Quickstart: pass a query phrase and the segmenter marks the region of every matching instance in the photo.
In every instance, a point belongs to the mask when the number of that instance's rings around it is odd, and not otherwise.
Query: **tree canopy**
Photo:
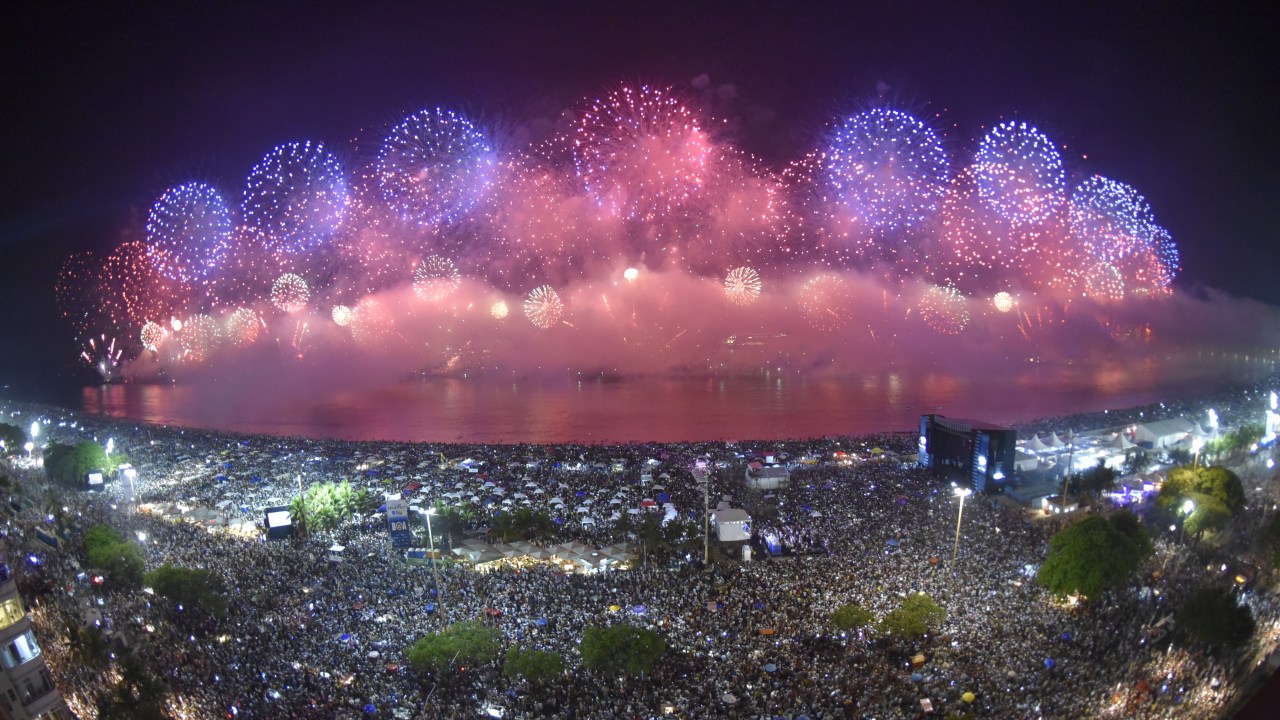
[[[515,510],[496,513],[492,520],[491,534],[505,542],[522,539],[533,540],[551,537],[555,530],[555,525],[548,512],[540,510],[536,511],[527,507],[522,507]]]
[[[829,615],[831,624],[836,628],[843,631],[849,631],[861,628],[871,623],[874,618],[872,613],[855,603],[848,603],[838,608]]]
[[[1088,598],[1096,597],[1106,590],[1122,586],[1152,552],[1152,545],[1141,524],[1133,514],[1123,510],[1109,519],[1099,516],[1087,517],[1056,533],[1051,540],[1049,555],[1038,572],[1038,582],[1054,594],[1060,596],[1079,594]]]
[[[25,445],[28,441],[28,437],[25,431],[20,428],[10,424],[0,423],[0,442],[3,442],[4,449],[2,454],[11,455],[23,451]]]
[[[87,567],[101,571],[109,579],[126,587],[137,587],[143,579],[144,563],[141,551],[137,544],[126,540],[113,528],[107,525],[96,525],[85,531],[82,541]]]
[[[666,641],[655,632],[627,624],[616,624],[606,627],[590,627],[585,629],[579,649],[585,666],[592,668],[620,674],[638,675],[649,672],[666,650]]]
[[[1074,474],[1071,485],[1083,491],[1093,495],[1097,495],[1113,486],[1116,475],[1115,471],[1105,465],[1104,461],[1100,460],[1095,466],[1081,473]]]
[[[115,472],[119,465],[128,461],[128,456],[121,454],[108,455],[103,447],[95,442],[85,441],[72,446],[56,443],[49,446],[44,452],[44,468],[47,477],[59,484],[72,490],[83,490],[85,485],[85,477],[92,470],[100,469],[108,475]]]
[[[1229,430],[1220,437],[1208,443],[1205,450],[1215,455],[1226,455],[1243,452],[1261,439],[1265,433],[1264,425],[1257,423],[1247,423],[1237,428]]]
[[[1255,632],[1256,624],[1249,608],[1238,603],[1230,589],[1219,587],[1206,587],[1198,590],[1183,604],[1176,616],[1177,627],[1193,641],[1212,647],[1236,648],[1247,642]]]
[[[1271,561],[1273,568],[1280,569],[1280,514],[1273,516],[1264,530],[1262,540],[1264,549],[1270,554]]]
[[[478,620],[453,623],[440,632],[428,634],[406,649],[406,655],[409,665],[418,672],[446,670],[453,662],[467,664],[480,664],[490,662],[497,658],[500,650],[500,632]]]
[[[166,563],[153,571],[146,573],[144,581],[157,595],[171,600],[183,610],[191,609],[218,618],[225,616],[226,606],[225,587],[220,578],[208,570],[178,567]]]
[[[932,630],[936,630],[945,620],[947,615],[946,611],[929,596],[923,593],[914,593],[905,598],[899,607],[887,613],[880,623],[881,630],[891,637],[904,639],[924,636]]]
[[[377,499],[366,489],[354,489],[348,481],[337,483],[322,482],[313,484],[307,488],[304,494],[296,498],[291,502],[289,511],[294,524],[301,527],[304,532],[333,529],[356,512],[368,512],[377,508]]]
[[[534,681],[543,681],[552,679],[563,674],[565,666],[563,657],[556,653],[537,650],[529,650],[517,648],[512,648],[506,654],[504,664],[504,673],[510,677],[521,676]]]
[[[1236,514],[1245,504],[1244,488],[1238,476],[1229,469],[1219,466],[1181,466],[1169,470],[1157,499],[1158,506],[1165,508],[1178,508],[1189,498],[1199,507],[1203,503],[1210,507],[1210,499],[1217,502],[1216,507],[1222,507],[1231,515]]]
[[[97,704],[97,717],[101,720],[165,720],[170,717],[165,708],[165,699],[170,691],[165,683],[150,673],[144,662],[131,651],[125,651],[120,658],[120,680],[111,693],[100,698]]]

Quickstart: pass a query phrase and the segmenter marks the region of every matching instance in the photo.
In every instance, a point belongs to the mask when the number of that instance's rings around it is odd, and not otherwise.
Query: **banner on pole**
[[[388,528],[393,547],[399,548],[410,547],[413,543],[412,535],[409,528],[408,507],[406,501],[398,496],[386,499],[386,516],[388,524]]]

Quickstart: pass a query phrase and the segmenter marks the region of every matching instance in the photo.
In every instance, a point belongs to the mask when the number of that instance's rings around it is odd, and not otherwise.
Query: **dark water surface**
[[[115,385],[83,389],[80,406],[88,412],[161,424],[280,435],[363,440],[502,442],[542,443],[764,439],[876,433],[914,429],[921,414],[930,412],[1002,423],[1184,399],[1270,375],[1272,364],[1203,357],[1175,362],[1147,359],[1134,363],[1057,366],[1029,365],[961,376],[943,371],[885,371],[834,378],[775,376],[556,381],[444,378],[401,382],[371,390],[317,393],[281,400],[264,393],[237,395],[212,387],[175,385]]]

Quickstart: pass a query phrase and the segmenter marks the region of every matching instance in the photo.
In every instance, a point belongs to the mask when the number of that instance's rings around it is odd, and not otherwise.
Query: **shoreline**
[[[806,443],[873,438],[894,438],[900,435],[912,436],[917,432],[915,427],[884,429],[863,433],[834,433],[780,437],[688,438],[680,440],[629,439],[580,439],[563,442],[526,441],[518,440],[475,441],[458,439],[448,440],[353,439],[323,434],[298,435],[224,428],[212,426],[159,423],[133,417],[123,418],[75,407],[0,397],[0,403],[29,408],[41,408],[43,412],[68,413],[122,426],[148,427],[173,432],[190,432],[240,438],[264,438],[325,443],[330,442],[408,446],[508,447],[535,446],[551,447],[562,446],[603,448],[636,445],[654,445],[675,446],[714,443],[736,444],[745,443]],[[1183,399],[1160,401],[1111,409],[1080,412],[1057,416],[1044,416],[1005,425],[1021,433],[1040,432],[1052,429],[1093,430],[1118,427],[1176,413],[1177,409],[1231,402],[1234,397],[1280,387],[1280,370],[1253,380],[1243,380],[1211,392],[1191,395]],[[940,407],[921,407],[921,415],[935,413],[949,417],[945,409]]]

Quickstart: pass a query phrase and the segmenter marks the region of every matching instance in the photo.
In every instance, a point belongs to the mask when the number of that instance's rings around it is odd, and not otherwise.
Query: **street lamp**
[[[964,499],[973,492],[968,488],[954,488],[955,495],[959,498],[959,502],[955,540],[951,565],[951,572],[954,573],[954,567],[958,554]]]
[[[1181,508],[1184,517],[1181,534],[1181,542],[1185,542],[1185,534],[1186,530],[1185,526],[1190,514],[1195,510],[1195,504],[1191,499],[1187,499],[1183,504]]]
[[[1067,467],[1063,482],[1061,502],[1060,507],[1062,512],[1066,512],[1068,501],[1068,496],[1069,482],[1073,471],[1074,441],[1074,429],[1069,431],[1068,442],[1068,446],[1069,450]]]
[[[446,620],[445,612],[438,570],[438,565],[434,543],[434,539],[431,524],[431,517],[435,512],[435,507],[430,507],[423,513],[426,517],[429,545],[434,581],[436,592],[436,602],[437,608],[440,614],[441,626],[444,627]]]

